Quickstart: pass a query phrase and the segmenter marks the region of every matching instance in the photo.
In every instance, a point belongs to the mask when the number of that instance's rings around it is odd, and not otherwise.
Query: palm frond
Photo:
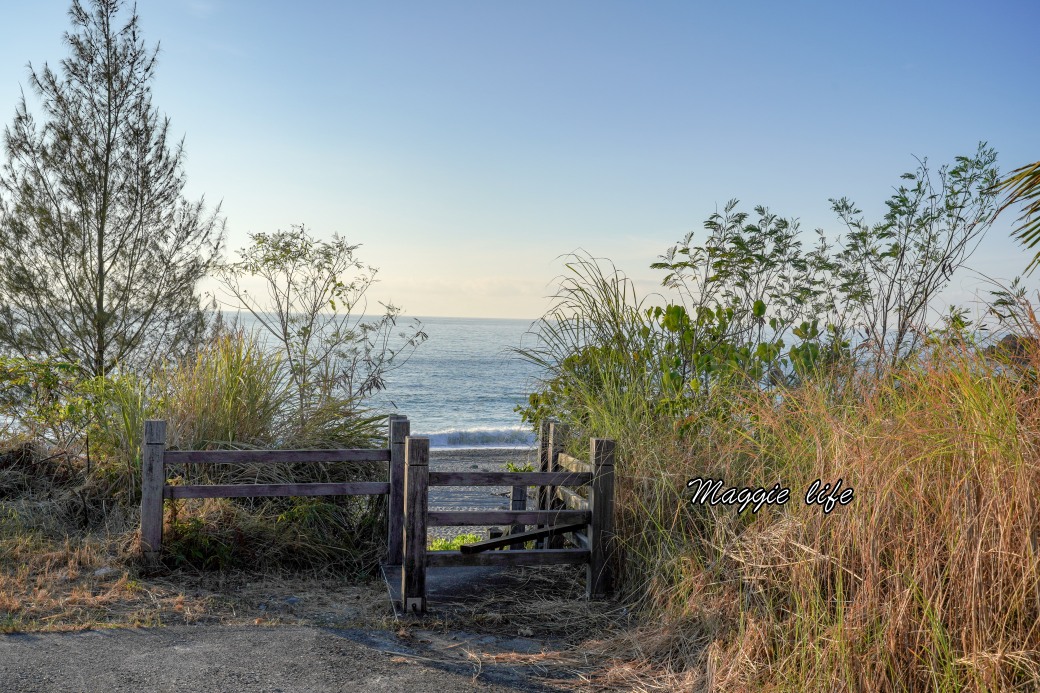
[[[1024,209],[1017,221],[1019,225],[1013,230],[1014,238],[1020,241],[1028,248],[1034,248],[1040,241],[1040,161],[1016,169],[998,184],[994,190],[1005,194],[1005,198],[998,209],[998,213],[1016,203],[1024,203]],[[1027,268],[1028,274],[1040,264],[1040,252],[1037,252]]]

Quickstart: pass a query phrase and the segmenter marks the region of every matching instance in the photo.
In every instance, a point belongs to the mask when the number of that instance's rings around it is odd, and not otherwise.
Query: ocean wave
[[[475,428],[473,429],[457,429],[415,434],[429,438],[431,448],[448,448],[457,449],[480,448],[527,448],[536,445],[536,438],[533,432],[520,428]]]

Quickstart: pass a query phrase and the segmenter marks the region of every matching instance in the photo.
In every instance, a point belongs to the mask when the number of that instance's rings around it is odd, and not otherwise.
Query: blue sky
[[[998,149],[1002,171],[1040,159],[1038,71],[1040,2],[652,2],[296,2],[142,0],[137,3],[146,40],[163,46],[153,99],[186,142],[187,195],[224,203],[230,251],[245,245],[248,233],[304,223],[319,235],[337,231],[361,246],[360,257],[381,270],[372,298],[401,304],[408,314],[532,318],[543,312],[563,255],[579,248],[610,258],[649,293],[660,279],[647,265],[732,197],[800,220],[804,230],[840,231],[827,198],[849,196],[875,221],[901,172],[915,168],[914,154],[937,166],[974,150],[981,139]],[[28,88],[25,65],[57,64],[66,54],[60,36],[69,27],[64,0],[47,0],[4,8],[5,38],[0,45],[0,123],[10,123],[21,86]],[[1026,268],[1027,254],[1009,239],[1010,213],[995,225],[971,265],[1006,281]],[[968,301],[980,288],[977,276],[955,276],[949,300]]]

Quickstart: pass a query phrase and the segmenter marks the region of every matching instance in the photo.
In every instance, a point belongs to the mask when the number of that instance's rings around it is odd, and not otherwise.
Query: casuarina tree
[[[23,95],[4,134],[5,161],[0,169],[0,349],[25,356],[62,354],[80,362],[89,373],[103,374],[117,367],[144,368],[157,356],[175,355],[188,349],[203,331],[206,320],[196,285],[218,258],[225,232],[219,206],[208,212],[203,200],[189,201],[184,197],[183,140],[170,143],[170,121],[153,106],[150,85],[155,75],[159,45],[149,48],[143,40],[135,7],[127,11],[121,0],[93,0],[88,7],[75,0],[69,12],[72,28],[64,37],[70,52],[57,69],[29,67],[29,85],[40,104],[32,109]]]

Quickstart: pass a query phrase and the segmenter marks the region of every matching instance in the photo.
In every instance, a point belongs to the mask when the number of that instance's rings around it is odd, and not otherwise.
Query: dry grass
[[[979,355],[949,348],[922,365],[881,378],[808,385],[777,399],[755,392],[732,393],[728,409],[741,414],[703,428],[696,439],[671,436],[625,451],[619,471],[620,526],[628,597],[642,606],[644,627],[581,645],[584,653],[596,653],[604,664],[589,685],[630,690],[904,690],[975,691],[1036,690],[1040,685],[1040,463],[1036,442],[1040,424],[1036,384],[1028,371],[997,371]],[[685,479],[701,475],[724,479],[727,486],[771,486],[778,481],[792,490],[788,504],[738,516],[734,507],[692,506],[681,497]],[[854,502],[827,515],[802,500],[812,480],[841,478],[856,491]]]
[[[135,538],[132,533],[113,539],[90,537],[52,541],[33,536],[0,539],[0,632],[80,630],[90,628],[125,627],[212,623],[269,625],[306,623],[347,627],[388,625],[385,588],[381,583],[369,580],[351,584],[340,576],[235,571],[201,572],[186,570],[148,571],[139,566],[126,544]]]
[[[364,503],[323,503],[301,498],[255,505],[221,498],[167,504],[165,565],[153,570],[141,565],[137,548],[138,510],[123,497],[105,497],[105,466],[97,464],[88,476],[84,460],[63,455],[49,456],[34,446],[19,444],[0,454],[0,631],[56,630],[177,623],[372,623],[386,615],[386,591],[365,574],[379,550],[378,531],[366,524],[377,511]],[[330,465],[310,474],[347,474],[351,471]],[[267,470],[269,474],[292,475],[292,470]]]
[[[62,543],[31,536],[0,539],[0,631],[73,630],[124,625],[139,626],[175,622],[191,623],[206,618],[209,610],[205,600],[192,599],[177,591],[149,586],[118,560],[122,550],[110,541],[99,539],[66,539]]]

